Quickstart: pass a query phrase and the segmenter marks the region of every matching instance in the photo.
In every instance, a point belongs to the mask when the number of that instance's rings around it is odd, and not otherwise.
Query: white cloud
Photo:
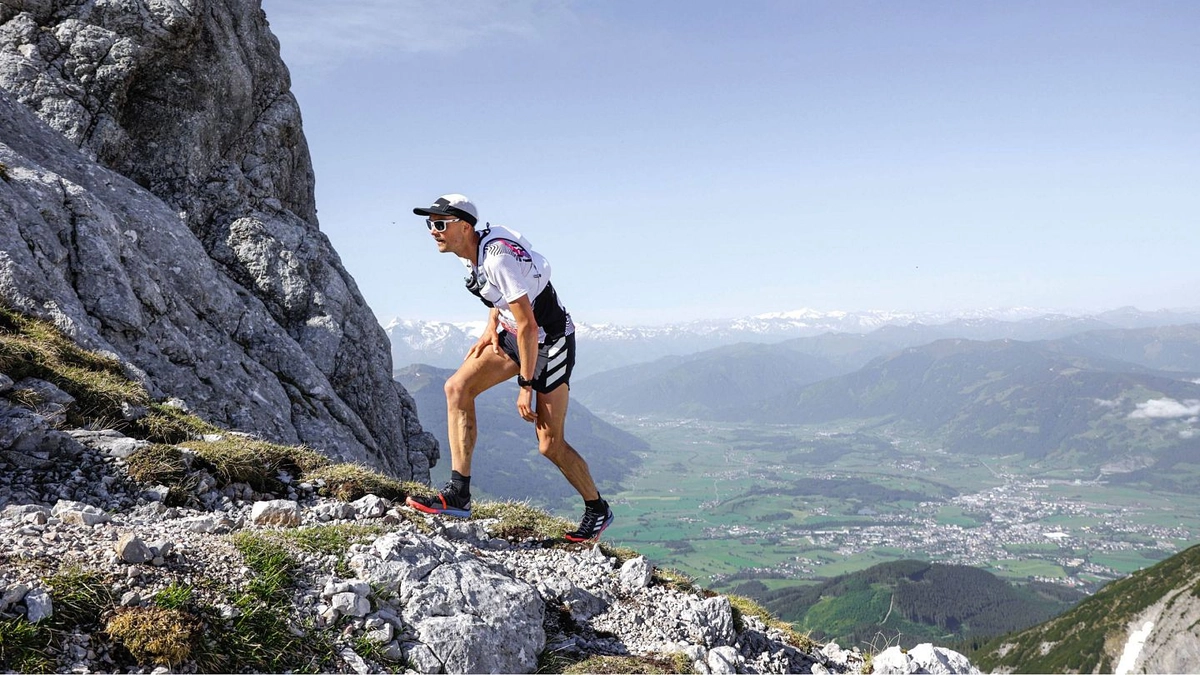
[[[1200,415],[1200,399],[1187,399],[1182,402],[1169,398],[1160,398],[1137,404],[1137,409],[1129,415],[1130,418],[1147,419],[1163,419],[1188,418]]]
[[[307,68],[327,69],[351,59],[383,53],[452,52],[472,47],[494,38],[530,40],[574,19],[568,0],[354,0],[262,0],[273,33],[279,38],[285,62]]]
[[[1115,408],[1121,404],[1119,400],[1094,399],[1094,402],[1098,405],[1102,407],[1109,408]]]

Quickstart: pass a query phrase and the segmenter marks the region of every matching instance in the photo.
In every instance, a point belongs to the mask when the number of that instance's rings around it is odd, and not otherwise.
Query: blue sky
[[[316,173],[319,221],[379,319],[482,319],[485,309],[461,288],[462,267],[450,254],[438,254],[413,209],[446,192],[462,192],[477,202],[483,219],[522,231],[552,262],[556,289],[577,321],[647,324],[798,309],[940,311],[1022,306],[1092,312],[1132,304],[1144,309],[1200,307],[1200,2],[1138,2],[556,1],[263,0],[292,76]]]

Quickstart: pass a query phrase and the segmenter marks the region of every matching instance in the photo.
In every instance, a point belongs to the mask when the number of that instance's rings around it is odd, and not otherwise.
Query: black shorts
[[[546,344],[539,344],[537,362],[531,382],[534,390],[540,393],[549,393],[562,384],[569,384],[569,379],[575,363],[575,338],[574,333],[547,340]],[[504,330],[500,331],[500,342],[502,350],[516,363],[520,364],[516,334]]]

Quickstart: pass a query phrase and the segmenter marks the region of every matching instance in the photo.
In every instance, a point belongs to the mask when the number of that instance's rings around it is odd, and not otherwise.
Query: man
[[[521,418],[535,424],[541,454],[551,460],[583,498],[586,507],[579,528],[564,535],[568,540],[578,542],[597,538],[615,518],[605,500],[600,496],[585,461],[563,437],[569,393],[569,379],[575,360],[574,326],[550,283],[550,265],[518,232],[489,224],[477,231],[478,214],[474,203],[459,193],[439,197],[429,208],[414,208],[414,214],[427,216],[426,224],[440,252],[458,255],[467,269],[467,289],[489,307],[489,321],[479,341],[469,350],[460,368],[446,383],[449,440],[452,460],[451,480],[436,497],[409,497],[406,504],[423,512],[461,517],[470,517],[471,460],[477,437],[475,399],[484,391],[516,375],[519,388],[516,405]]]

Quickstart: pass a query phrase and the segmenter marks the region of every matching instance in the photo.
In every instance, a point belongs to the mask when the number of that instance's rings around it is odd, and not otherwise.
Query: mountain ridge
[[[1093,314],[1066,314],[1022,308],[947,312],[864,312],[824,311],[805,309],[720,320],[700,320],[661,325],[631,325],[577,322],[577,336],[583,350],[577,370],[584,377],[609,369],[651,361],[666,356],[682,356],[739,342],[775,342],[830,333],[844,333],[869,335],[908,345],[940,338],[957,337],[977,339],[1052,339],[1087,330],[1114,328],[1133,328],[1200,323],[1200,309],[1159,310],[1147,312],[1127,307]],[[442,367],[455,367],[483,330],[483,321],[449,322],[393,318],[383,326],[393,344],[394,363],[399,367],[416,361]]]

